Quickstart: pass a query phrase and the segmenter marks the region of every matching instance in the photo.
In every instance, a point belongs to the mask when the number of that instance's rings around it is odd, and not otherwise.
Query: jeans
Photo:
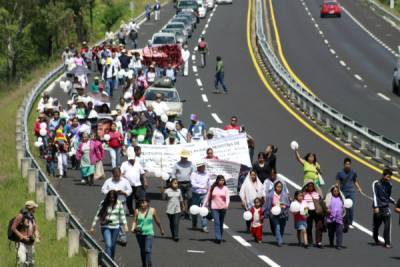
[[[178,239],[179,237],[179,229],[180,213],[177,213],[173,214],[167,214],[169,221],[170,229],[172,238],[174,239]]]
[[[327,224],[329,240],[331,246],[335,245],[334,244],[334,238],[336,234],[336,245],[337,247],[341,247],[342,246],[343,236],[343,224],[339,224],[335,222],[332,222]]]
[[[109,96],[113,96],[113,92],[115,84],[115,78],[107,78],[106,81],[106,90],[109,95]]]
[[[221,84],[224,91],[225,92],[227,92],[228,91],[224,83],[224,72],[217,72],[215,75],[215,89],[218,90],[219,83],[220,84]]]
[[[286,217],[274,216],[272,216],[271,219],[273,230],[277,242],[280,246],[283,242],[283,237],[286,223],[287,219]]]
[[[160,20],[160,10],[156,10],[155,12],[154,10],[155,19],[156,21]]]
[[[102,227],[101,230],[105,244],[105,251],[107,255],[108,255],[113,259],[115,255],[115,250],[116,244],[119,234],[120,229],[118,228],[113,229],[115,228]]]
[[[54,161],[52,160],[50,161],[46,161],[46,169],[49,175],[56,176],[56,166]]]
[[[28,267],[34,266],[34,261],[35,251],[33,243],[32,245],[25,244],[21,242],[18,242],[17,245],[17,266],[20,267]]]
[[[109,150],[109,154],[110,154],[112,168],[114,168],[118,166],[120,166],[121,162],[121,148],[111,148],[110,146]]]
[[[144,187],[142,186],[136,186],[138,187],[132,186],[132,192],[127,198],[127,206],[129,213],[130,214],[134,214],[133,201],[134,198],[136,201],[135,206],[137,209],[138,205],[137,201],[141,198],[145,197],[146,193]]]
[[[152,246],[153,241],[153,237],[154,236],[137,234],[136,236],[138,244],[140,248],[140,250],[142,265],[143,267],[147,267],[152,266],[151,258]]]
[[[67,158],[67,154],[65,153],[58,152],[57,155],[57,165],[60,177],[61,176],[63,176],[66,172],[66,171],[68,164]]]
[[[201,206],[206,195],[207,194],[199,194],[192,192],[192,196],[191,205],[194,205]],[[201,227],[203,228],[207,228],[208,222],[207,218],[206,217],[202,217],[199,215],[191,215],[192,221],[192,225],[193,227],[197,227],[197,223],[198,217],[201,217]]]
[[[226,214],[226,210],[224,209],[212,209],[211,212],[212,212],[212,216],[214,220],[214,225],[215,239],[218,240],[222,240],[223,230],[224,219]]]
[[[377,243],[378,241],[379,229],[382,223],[384,224],[384,231],[383,236],[385,241],[385,245],[390,245],[391,243],[391,229],[390,231],[391,225],[391,214],[389,208],[379,208],[379,212],[378,213],[374,213],[373,218],[373,238]]]
[[[307,233],[308,243],[311,244],[312,244],[312,234],[313,222],[315,222],[315,230],[316,238],[315,236],[316,242],[317,244],[322,242],[323,229],[324,217],[316,214],[315,211],[316,210],[309,210],[309,215],[307,218]]]
[[[353,202],[353,206],[351,208],[347,209],[346,210],[345,221],[347,225],[352,225],[354,216],[354,204],[355,198],[354,193],[344,193],[345,198],[347,199],[351,199]]]

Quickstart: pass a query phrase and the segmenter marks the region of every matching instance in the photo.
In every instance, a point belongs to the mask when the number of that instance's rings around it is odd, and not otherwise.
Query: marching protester
[[[215,243],[219,244],[222,242],[223,228],[224,221],[227,210],[229,206],[230,200],[229,190],[226,186],[226,182],[223,175],[218,175],[215,182],[208,191],[207,195],[204,200],[203,205],[210,208],[212,217],[214,221]]]
[[[178,182],[176,178],[170,180],[168,188],[164,190],[162,186],[163,192],[162,190],[163,198],[168,200],[166,209],[166,213],[168,217],[172,239],[176,242],[180,241],[179,240],[179,225],[181,212],[183,204],[183,199],[182,194],[178,186]]]
[[[200,53],[201,61],[201,66],[203,69],[206,65],[206,56],[208,52],[208,48],[207,43],[204,36],[201,36],[198,45],[198,52]]]
[[[136,234],[136,238],[140,249],[141,260],[144,267],[148,267],[152,266],[152,261],[151,257],[153,241],[154,237],[154,231],[153,220],[158,227],[162,236],[165,234],[162,226],[158,217],[156,209],[149,205],[149,200],[145,198],[139,200],[139,208],[135,210],[133,222],[131,227],[131,231]]]
[[[114,168],[120,166],[122,148],[124,139],[122,135],[117,129],[117,125],[114,121],[111,126],[111,131],[107,134],[109,134],[108,149],[111,160],[111,164],[112,168]]]
[[[265,155],[263,152],[259,152],[257,158],[257,162],[254,163],[252,168],[256,173],[258,178],[260,179],[261,183],[265,183],[263,182],[266,181],[270,175],[271,168],[270,170],[269,166],[265,163]]]
[[[34,214],[38,206],[34,201],[30,200],[25,203],[24,208],[20,210],[17,216],[13,219],[11,227],[12,234],[8,236],[9,240],[16,242],[17,256],[17,266],[34,266],[35,262],[35,249],[34,244],[40,242],[40,238],[39,227],[35,219]]]
[[[120,226],[122,223],[124,232],[128,232],[128,228],[127,221],[125,215],[123,204],[119,199],[118,201],[119,193],[114,190],[110,190],[106,195],[105,199],[101,202],[94,218],[90,232],[93,233],[95,232],[95,227],[98,221],[100,222],[101,230],[105,244],[106,248],[105,249],[106,252],[113,260],[115,255],[115,249],[116,245],[120,232]]]
[[[319,163],[317,162],[317,158],[315,154],[313,153],[309,153],[303,158],[301,157],[299,152],[297,148],[295,151],[295,155],[298,162],[303,166],[304,178],[304,182],[307,180],[311,179],[316,185],[320,187],[322,185],[321,182],[321,177],[320,175],[322,174]]]
[[[392,176],[392,170],[386,168],[383,171],[381,180],[376,180],[372,183],[373,193],[373,238],[377,246],[381,244],[378,238],[379,233],[379,229],[382,223],[384,224],[384,230],[383,234],[384,240],[384,244],[383,244],[385,248],[391,248],[391,238],[390,234],[391,222],[391,212],[389,206],[391,204],[395,204],[395,202],[391,196],[392,190],[391,178]]]
[[[232,116],[230,122],[230,124],[224,126],[224,130],[229,132],[233,134],[237,134],[241,131],[241,127],[237,124],[238,122],[238,117],[236,116]]]
[[[260,180],[259,180],[255,171],[251,170],[245,179],[240,189],[239,195],[241,199],[241,203],[242,207],[246,210],[252,210],[250,209],[254,206],[255,200],[256,198],[262,199],[264,195],[263,189],[263,185]],[[246,221],[247,231],[250,231],[250,226],[251,222],[250,221]]]
[[[155,21],[161,20],[160,19],[160,15],[161,5],[158,0],[156,0],[153,8],[154,9],[154,13]]]
[[[191,200],[192,196],[190,181],[190,177],[192,173],[196,170],[192,162],[188,160],[190,155],[189,150],[183,149],[180,154],[180,160],[174,166],[171,173],[171,177],[178,179],[179,190],[180,188],[183,198],[183,210],[182,215],[186,218],[184,219],[189,219],[189,212],[188,212],[190,200]]]
[[[345,196],[341,192],[339,186],[335,185],[331,187],[330,192],[326,195],[325,200],[326,205],[327,209],[327,217],[326,221],[327,221],[328,234],[330,247],[334,247],[334,239],[336,236],[336,243],[335,248],[340,250],[342,248],[343,236],[343,221],[345,213],[344,202]]]
[[[344,158],[344,166],[343,170],[339,171],[336,176],[336,183],[339,187],[341,191],[346,199],[351,199],[353,203],[353,207],[346,209],[345,228],[348,226],[350,229],[354,229],[353,222],[354,214],[355,194],[355,190],[362,193],[362,190],[358,181],[357,173],[351,169],[351,158]]]
[[[201,141],[207,139],[207,132],[205,124],[203,121],[200,121],[197,114],[192,114],[191,113],[190,118],[191,123],[188,129],[188,142],[192,142]]]
[[[306,201],[304,199],[304,194],[301,190],[297,190],[294,195],[294,202],[296,202],[299,207],[299,211],[293,213],[294,217],[294,224],[297,235],[298,244],[299,246],[303,243],[304,248],[308,248],[307,226],[307,220],[308,210]]]
[[[106,180],[103,185],[101,189],[102,193],[105,195],[107,195],[109,191],[113,190],[117,192],[118,196],[118,200],[123,204],[126,205],[127,197],[131,195],[132,191],[129,181],[122,177],[121,176],[121,171],[119,167],[117,167],[112,169],[112,177]]]
[[[187,45],[184,45],[183,47],[182,54],[182,58],[184,62],[183,73],[184,76],[188,76],[189,74],[189,66],[190,52]]]
[[[201,161],[196,164],[197,170],[191,173],[190,180],[191,187],[192,193],[191,205],[195,205],[199,206],[203,203],[209,188],[211,181],[210,176],[208,172],[206,172],[206,163]],[[197,228],[197,221],[199,216],[201,217],[201,231],[207,233],[209,228],[207,227],[208,223],[207,218],[196,215],[192,215],[192,228],[195,229]]]
[[[227,88],[224,82],[225,71],[224,68],[224,64],[221,57],[217,55],[216,59],[217,63],[216,65],[215,82],[214,86],[215,90],[214,93],[219,93],[219,85],[220,83],[222,87],[225,94],[229,93],[228,92]]]
[[[257,243],[261,243],[262,241],[262,226],[264,217],[262,207],[262,199],[258,197],[257,196],[254,200],[253,204],[255,204],[250,209],[250,210],[252,217],[250,221],[250,231],[252,235]]]
[[[277,161],[276,155],[278,148],[271,144],[268,144],[264,152],[265,157],[264,161],[269,170],[274,169],[276,170],[276,159]]]
[[[214,155],[214,152],[212,148],[208,148],[206,151],[206,155],[205,159],[218,159],[218,157]]]

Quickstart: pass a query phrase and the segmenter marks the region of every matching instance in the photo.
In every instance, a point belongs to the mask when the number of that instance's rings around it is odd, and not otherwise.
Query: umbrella
[[[74,68],[74,69],[70,72],[76,76],[85,75],[86,75],[91,72],[87,68],[83,66],[78,66]]]

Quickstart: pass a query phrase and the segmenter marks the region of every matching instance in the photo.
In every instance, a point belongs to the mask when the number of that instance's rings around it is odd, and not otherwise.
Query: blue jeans
[[[140,252],[142,264],[143,267],[147,267],[152,265],[151,256],[153,239],[154,237],[150,235],[145,235],[137,234],[136,236],[138,244],[140,248]]]
[[[224,83],[224,72],[217,72],[215,76],[215,89],[218,90],[218,85],[221,84],[224,91],[227,92],[227,89]]]
[[[284,231],[287,219],[286,217],[274,216],[272,216],[271,219],[273,230],[277,242],[280,246],[283,242],[283,240],[282,236],[284,235]]]
[[[109,148],[109,153],[110,155],[112,168],[114,168],[118,166],[120,166],[121,160],[121,148],[113,149],[114,148]]]
[[[224,209],[212,209],[211,212],[212,212],[212,216],[214,220],[214,228],[215,236],[216,240],[222,240],[223,230],[224,219],[226,214],[226,210]]]
[[[348,225],[352,225],[354,216],[354,204],[355,198],[354,193],[345,193],[345,192],[343,193],[346,199],[351,199],[353,201],[353,205],[350,209],[346,209],[345,222]]]
[[[199,194],[192,192],[191,206],[192,205],[194,205],[201,206],[206,195],[207,194]],[[192,225],[193,227],[197,227],[197,221],[199,216],[201,217],[201,226],[203,228],[207,228],[208,222],[207,218],[206,217],[202,217],[200,215],[191,215],[192,221]]]
[[[106,254],[110,256],[113,260],[114,259],[116,243],[118,238],[120,229],[118,228],[115,229],[106,227],[101,227],[101,230],[105,244],[105,250]]]
[[[115,79],[111,78],[107,78],[109,79],[106,79],[106,90],[109,95],[109,96],[113,96],[113,92],[115,85]]]

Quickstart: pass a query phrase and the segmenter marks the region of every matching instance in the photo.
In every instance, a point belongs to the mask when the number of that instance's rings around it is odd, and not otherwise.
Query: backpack
[[[206,42],[204,41],[200,41],[198,45],[198,48],[201,49],[205,49],[206,47]]]
[[[8,235],[8,240],[15,242],[19,242],[20,240],[19,238],[12,229],[12,226],[17,216],[15,216],[9,221],[8,226],[7,237]],[[22,228],[23,224],[26,219],[31,220],[33,223],[34,219],[33,214],[31,218],[28,213],[28,210],[25,209],[21,209],[19,214],[23,214],[23,218],[21,222],[17,227],[18,231],[19,230]]]
[[[137,31],[133,30],[131,30],[129,34],[130,39],[132,40],[136,40],[138,38],[138,34]]]

